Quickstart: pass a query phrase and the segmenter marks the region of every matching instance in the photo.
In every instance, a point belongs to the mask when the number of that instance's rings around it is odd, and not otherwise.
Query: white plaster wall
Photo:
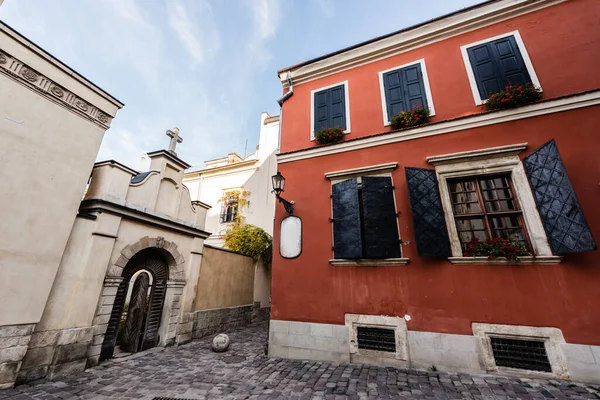
[[[271,177],[276,174],[277,170],[276,152],[278,145],[279,122],[274,122],[264,126],[264,120],[270,116],[264,112],[261,117],[259,148],[257,152],[258,163],[251,166],[233,168],[218,172],[209,170],[200,174],[191,172],[184,180],[184,184],[188,187],[193,200],[199,200],[212,206],[206,217],[206,230],[215,236],[219,235],[227,228],[227,224],[220,224],[221,203],[217,201],[225,191],[236,188],[242,188],[250,193],[248,198],[250,205],[242,209],[241,213],[246,219],[246,223],[259,226],[272,236],[275,207],[275,197],[271,192],[272,188]],[[221,245],[212,237],[206,242],[215,245]]]
[[[0,158],[4,166],[0,171],[0,233],[0,271],[3,277],[0,281],[0,325],[35,323],[39,321],[72,226],[82,196],[104,133],[103,129],[42,97],[12,80],[0,74]]]

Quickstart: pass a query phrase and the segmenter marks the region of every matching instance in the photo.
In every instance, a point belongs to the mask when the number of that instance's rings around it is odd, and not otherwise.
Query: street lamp
[[[280,203],[283,203],[285,209],[288,214],[293,215],[294,206],[293,208],[294,201],[288,201],[281,197],[281,193],[284,191],[285,183],[285,179],[282,174],[278,171],[276,175],[272,176],[273,192],[275,193],[276,197]]]

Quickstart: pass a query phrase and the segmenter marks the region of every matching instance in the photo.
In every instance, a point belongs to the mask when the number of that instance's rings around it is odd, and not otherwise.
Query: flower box
[[[397,115],[393,117],[390,123],[391,127],[395,130],[427,123],[430,115],[429,109],[425,108],[418,104],[416,107],[408,111],[404,111]]]
[[[502,91],[495,93],[491,93],[485,104],[485,110],[495,110],[513,108],[528,104],[542,99],[542,93],[541,89],[537,88],[530,83],[522,85],[513,85],[509,83]]]
[[[488,259],[500,258],[504,258],[511,261],[518,261],[519,257],[527,256],[535,258],[536,254],[530,254],[522,243],[516,240],[500,238],[487,239],[486,241],[482,242],[477,238],[473,238],[466,246],[464,253],[464,257],[488,257]]]
[[[344,129],[340,128],[328,128],[326,129],[322,129],[316,132],[315,133],[315,139],[318,143],[323,144],[329,144],[338,142],[343,140],[344,136],[345,136]]]

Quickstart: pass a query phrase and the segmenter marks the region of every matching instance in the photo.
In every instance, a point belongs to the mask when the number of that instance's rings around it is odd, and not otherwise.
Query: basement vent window
[[[552,372],[551,366],[547,355],[544,342],[540,341],[511,339],[503,338],[491,337],[491,344],[496,364],[499,367],[507,367],[546,372]]]
[[[357,330],[358,348],[372,350],[396,353],[395,330],[382,328],[362,327],[358,326]]]

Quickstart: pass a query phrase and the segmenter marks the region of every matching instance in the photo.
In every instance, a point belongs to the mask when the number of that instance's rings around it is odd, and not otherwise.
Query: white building
[[[207,215],[205,229],[213,234],[204,242],[209,245],[222,246],[223,242],[222,237],[225,230],[230,225],[237,214],[244,217],[246,223],[260,227],[272,236],[275,205],[276,198],[271,192],[271,177],[277,173],[276,153],[278,148],[279,136],[279,116],[272,117],[266,113],[262,113],[259,144],[255,153],[242,157],[235,153],[231,153],[224,157],[205,162],[205,168],[188,170],[184,177],[183,183],[189,188],[192,200],[197,200],[212,206]],[[222,199],[226,193],[242,193],[247,192],[245,198],[248,204],[239,206],[235,200],[227,202]]]

